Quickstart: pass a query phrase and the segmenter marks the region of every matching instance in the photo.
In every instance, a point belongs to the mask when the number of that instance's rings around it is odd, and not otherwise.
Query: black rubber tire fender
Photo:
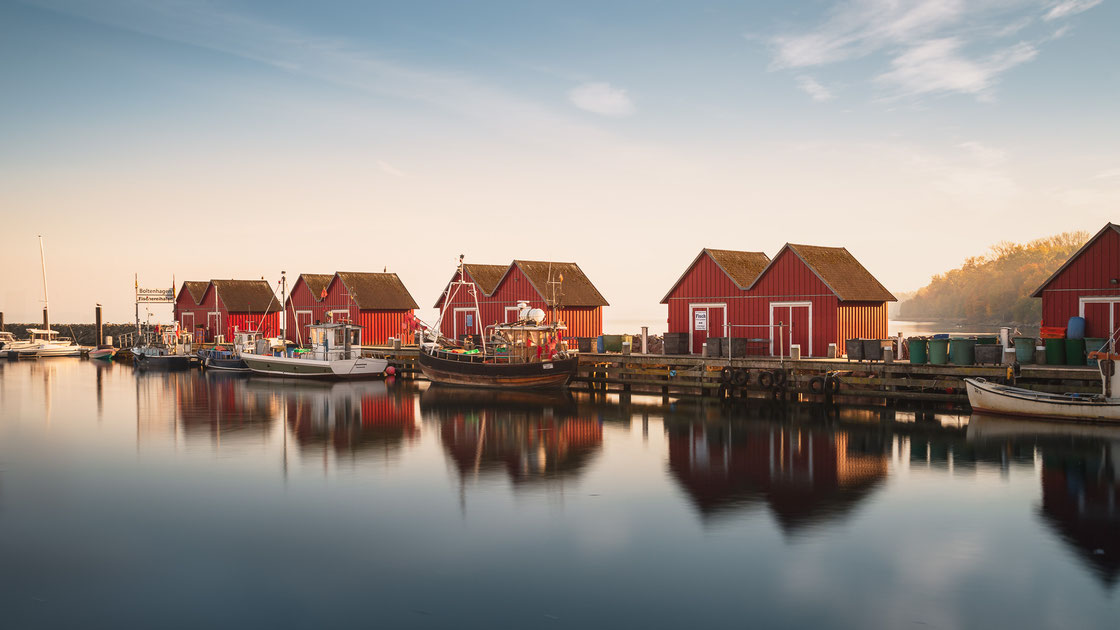
[[[734,377],[734,370],[730,367],[723,367],[720,372],[720,377],[721,383],[728,384],[732,382]]]
[[[770,372],[762,372],[759,374],[758,381],[760,386],[765,389],[770,389],[774,386],[773,374]]]
[[[810,392],[817,394],[824,393],[826,386],[826,378],[819,376],[815,376],[810,379],[808,384]]]
[[[733,379],[733,383],[738,386],[746,385],[750,380],[750,374],[748,370],[741,368],[734,370]]]
[[[780,386],[784,386],[788,381],[788,375],[785,370],[779,369],[773,371],[773,381],[775,385]]]

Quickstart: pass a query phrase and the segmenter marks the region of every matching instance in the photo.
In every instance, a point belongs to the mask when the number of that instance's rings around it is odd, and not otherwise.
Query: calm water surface
[[[0,364],[0,628],[199,627],[667,628],[720,627],[825,628],[1116,628],[1120,622],[1120,429],[1047,425],[1005,419],[801,405],[728,407],[684,401],[663,408],[656,399],[594,401],[583,396],[495,395],[404,383],[306,384],[198,373],[144,374],[123,366],[60,359]]]

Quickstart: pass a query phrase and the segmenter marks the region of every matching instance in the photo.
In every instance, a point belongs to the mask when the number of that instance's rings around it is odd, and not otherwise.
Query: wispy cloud
[[[878,76],[875,80],[894,89],[895,94],[901,96],[943,92],[956,92],[987,97],[986,92],[992,85],[996,77],[1007,70],[1034,58],[1038,52],[1034,46],[1024,43],[999,50],[989,56],[979,59],[970,59],[963,53],[963,42],[957,38],[928,40],[911,48],[891,60],[891,70]]]
[[[376,165],[381,171],[395,177],[402,178],[408,176],[405,172],[382,160],[377,160]]]
[[[773,54],[771,70],[795,70],[825,66],[864,58],[883,59],[888,68],[873,75],[873,83],[883,89],[887,98],[942,93],[969,94],[983,100],[991,98],[991,91],[1001,74],[1033,59],[1039,54],[1041,44],[1055,36],[1042,36],[1013,43],[1006,40],[1042,20],[1053,21],[1086,11],[1099,4],[1101,0],[1069,0],[1047,5],[1043,14],[1037,0],[842,0],[834,5],[822,22],[806,30],[787,32],[768,39]],[[815,99],[814,93],[805,88],[804,75],[797,75],[798,85]]]
[[[618,117],[630,115],[634,112],[634,106],[626,90],[614,87],[605,82],[591,82],[582,84],[569,91],[568,96],[571,103],[581,109],[600,115]]]
[[[1044,20],[1049,21],[1075,15],[1093,8],[1101,3],[1103,0],[1065,0],[1055,4],[1043,17]]]
[[[832,91],[811,77],[802,75],[797,80],[799,88],[810,96],[814,100],[818,102],[823,102],[831,100],[834,98]]]

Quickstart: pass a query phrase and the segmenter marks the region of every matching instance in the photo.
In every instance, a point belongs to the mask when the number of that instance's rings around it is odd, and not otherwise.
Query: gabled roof
[[[706,255],[742,290],[748,289],[771,261],[764,253],[704,248],[688,266],[662,299],[661,303],[667,303],[670,296],[702,257]]]
[[[281,305],[273,292],[269,283],[264,280],[229,280],[211,280],[210,284],[215,288],[222,303],[228,312],[249,313],[266,313],[277,312],[281,310]]]
[[[406,310],[419,308],[417,304],[396,273],[337,272],[336,275],[345,286],[360,310]]]
[[[767,267],[750,286],[753,287],[766,273],[783,252],[788,249],[795,255],[842,301],[898,301],[846,248],[803,245],[786,243]]]
[[[553,302],[555,286],[555,305],[562,307],[585,307],[608,306],[609,304],[576,263],[540,261],[515,260],[503,276],[503,281],[515,265],[527,277],[535,290],[549,303]]]
[[[334,274],[305,274],[298,276],[302,279],[316,301],[322,301],[322,295],[334,277]]]
[[[464,272],[486,297],[491,296],[509,268],[509,265],[469,264],[463,263]],[[434,307],[439,308],[447,291],[446,286],[437,299]],[[457,269],[452,279],[448,284],[455,281],[458,275]]]
[[[180,296],[184,290],[187,291],[196,305],[200,304],[209,286],[209,281],[184,281],[180,292]]]
[[[1091,238],[1064,263],[1031,294],[1031,297],[1041,297],[1045,288],[1056,278],[1075,260],[1080,256],[1096,241],[1111,229],[1120,233],[1120,225],[1109,222],[1095,235]]]

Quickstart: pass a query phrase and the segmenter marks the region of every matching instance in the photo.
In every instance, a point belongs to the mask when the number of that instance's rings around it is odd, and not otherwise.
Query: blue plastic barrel
[[[1083,339],[1085,334],[1086,322],[1083,317],[1073,316],[1068,321],[1066,339]]]
[[[605,346],[604,337],[601,335],[596,338],[596,353],[605,353]]]

